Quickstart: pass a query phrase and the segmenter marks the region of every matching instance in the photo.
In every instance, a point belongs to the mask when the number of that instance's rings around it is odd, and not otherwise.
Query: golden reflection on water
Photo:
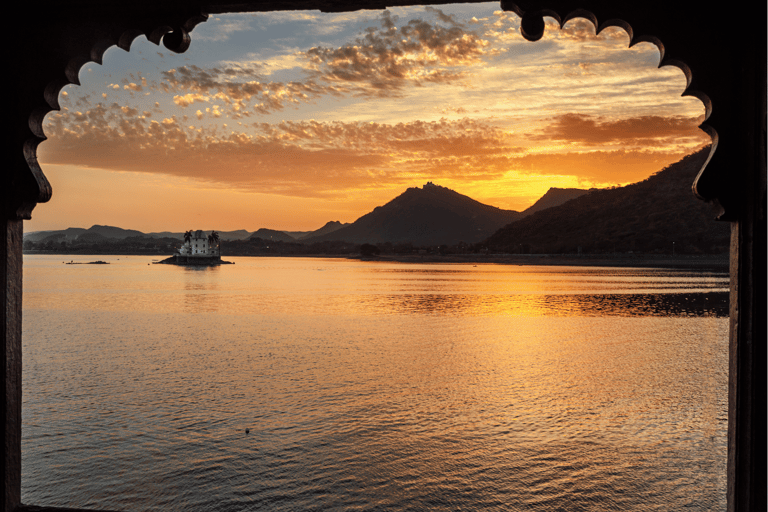
[[[89,308],[108,311],[159,311],[188,313],[267,314],[434,314],[460,316],[620,315],[624,316],[671,315],[676,316],[727,315],[728,275],[723,273],[684,272],[665,269],[630,269],[457,264],[450,265],[371,262],[301,258],[232,258],[238,264],[219,267],[178,267],[166,265],[147,265],[148,257],[125,257],[111,261],[109,265],[62,265],[55,257],[37,256],[24,263],[35,271],[25,282],[25,305],[52,308]]]
[[[197,313],[214,313],[219,312],[222,305],[221,295],[219,292],[219,281],[220,267],[216,266],[212,267],[193,267],[182,267],[184,279],[184,294],[182,312],[194,314]]]
[[[200,269],[155,265],[140,257],[112,259],[109,265],[63,265],[53,257],[25,257],[25,390],[25,475],[46,494],[52,473],[65,482],[65,468],[76,468],[75,481],[95,495],[123,486],[130,492],[161,482],[208,510],[227,493],[258,500],[289,487],[298,489],[295,500],[321,486],[325,493],[313,500],[337,499],[326,508],[351,509],[364,502],[396,510],[439,503],[441,509],[482,508],[541,510],[588,507],[593,496],[603,509],[679,509],[695,496],[702,509],[717,509],[724,495],[727,301],[727,275],[664,270],[527,267],[496,265],[425,265],[297,258],[232,258],[236,265]],[[153,493],[141,496],[142,509],[160,508]]]

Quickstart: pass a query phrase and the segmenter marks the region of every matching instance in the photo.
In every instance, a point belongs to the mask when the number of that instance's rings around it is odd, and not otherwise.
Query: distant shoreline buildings
[[[207,237],[201,229],[196,231],[187,231],[184,235],[184,242],[180,248],[178,254],[179,256],[200,257],[211,257],[213,256],[220,257],[220,239],[217,231],[213,231]]]
[[[190,231],[184,233],[184,241],[177,253],[167,260],[162,263],[205,265],[217,264],[221,263],[221,242],[218,234],[215,230],[206,236],[202,230]]]

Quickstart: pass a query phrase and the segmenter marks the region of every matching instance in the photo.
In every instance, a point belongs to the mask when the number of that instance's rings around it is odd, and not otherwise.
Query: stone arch
[[[721,204],[720,220],[731,221],[731,309],[729,405],[728,510],[766,510],[766,327],[763,319],[766,311],[766,34],[766,4],[760,3],[750,9],[703,8],[695,1],[652,0],[626,6],[603,0],[588,0],[586,11],[574,0],[503,0],[502,8],[522,16],[522,32],[529,41],[542,36],[544,16],[552,16],[562,24],[575,17],[584,17],[593,22],[598,33],[609,25],[625,28],[633,44],[643,41],[654,43],[662,53],[661,65],[675,65],[685,73],[688,86],[685,93],[698,97],[706,107],[706,122],[702,127],[713,139],[708,162],[691,187],[700,198]],[[193,0],[182,2],[133,1],[83,2],[54,6],[33,2],[17,4],[13,33],[6,38],[6,47],[12,49],[9,79],[15,80],[12,142],[6,146],[6,164],[0,182],[3,212],[2,259],[0,266],[3,357],[3,510],[46,510],[20,505],[22,249],[23,219],[29,219],[36,204],[51,199],[51,187],[37,161],[36,149],[43,140],[42,123],[45,114],[58,108],[58,93],[64,85],[77,82],[78,69],[88,61],[100,62],[105,50],[114,45],[126,49],[141,34],[173,51],[184,51],[189,45],[190,31],[212,13],[316,9],[333,12],[441,2],[402,0],[278,0],[270,3],[240,0]]]
[[[595,14],[588,10],[580,8],[570,11],[563,18],[556,12],[550,9],[544,9],[536,11],[524,11],[511,1],[507,0],[501,0],[502,9],[515,12],[521,17],[521,33],[528,41],[538,41],[543,35],[545,27],[543,16],[554,18],[562,29],[568,21],[578,18],[582,18],[591,22],[597,34],[610,27],[617,27],[623,29],[629,36],[629,47],[644,42],[653,44],[660,53],[660,59],[658,67],[673,66],[681,70],[686,80],[686,87],[681,96],[693,96],[701,101],[705,110],[703,123],[698,127],[710,136],[711,142],[709,154],[692,185],[692,191],[700,199],[706,201],[719,201],[720,197],[712,186],[708,186],[710,182],[716,180],[704,172],[717,149],[719,137],[716,128],[706,123],[712,113],[712,102],[709,96],[702,90],[693,87],[693,73],[690,67],[683,61],[675,58],[671,58],[666,54],[664,44],[657,36],[646,34],[640,35],[636,34],[631,25],[622,19],[614,18],[599,22]],[[725,212],[723,208],[719,216],[724,217]],[[726,203],[730,202],[724,199]]]
[[[196,8],[189,6],[177,11],[170,8],[158,11],[148,8],[154,15],[143,17],[132,11],[133,17],[109,18],[110,10],[105,10],[99,17],[82,20],[72,16],[56,36],[67,41],[65,51],[42,63],[41,69],[49,71],[50,76],[44,76],[38,71],[38,90],[42,87],[43,102],[37,102],[27,120],[29,132],[21,144],[28,169],[14,167],[18,191],[26,198],[19,205],[19,194],[15,194],[8,201],[16,218],[29,219],[35,204],[49,201],[53,192],[37,160],[36,152],[39,144],[46,139],[42,127],[46,113],[59,109],[58,94],[65,85],[79,84],[78,72],[88,62],[101,63],[105,51],[112,46],[117,46],[128,52],[133,41],[142,34],[155,45],[162,44],[171,51],[182,53],[188,49],[191,40],[190,33],[196,25],[208,19],[208,13],[281,10],[281,6],[270,7],[250,2],[243,2],[218,6],[216,1]],[[639,32],[621,18],[609,18],[601,22],[596,13],[601,13],[605,8],[591,10],[563,7],[552,9],[523,9],[520,2],[505,0],[501,2],[501,9],[514,12],[521,17],[521,34],[531,42],[542,38],[544,28],[543,16],[554,18],[561,28],[569,21],[576,18],[584,18],[593,24],[597,34],[609,27],[620,27],[629,35],[631,47],[640,42],[648,42],[655,45],[660,53],[659,67],[674,66],[682,71],[686,79],[686,89],[682,94],[697,97],[705,106],[705,119],[700,128],[711,137],[712,143],[709,157],[692,187],[695,194],[702,200],[718,202],[722,208],[720,219],[725,220],[735,219],[737,206],[728,180],[720,173],[706,170],[710,161],[717,152],[719,139],[717,128],[707,121],[713,113],[712,101],[695,80],[692,68],[682,60],[669,56],[660,37]],[[308,5],[303,8],[320,7],[321,11],[331,12],[354,9],[359,6],[376,8],[371,2],[348,0],[332,5]],[[86,29],[76,37],[66,28],[78,26]],[[399,5],[419,4],[408,0],[395,3]],[[554,1],[553,4],[566,4],[570,2]]]

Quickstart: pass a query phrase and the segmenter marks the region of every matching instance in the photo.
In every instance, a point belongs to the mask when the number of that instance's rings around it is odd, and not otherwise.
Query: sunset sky
[[[53,187],[52,201],[38,206],[25,226],[26,232],[104,224],[145,231],[260,229],[313,230],[333,219],[348,223],[405,191],[430,181],[500,208],[524,210],[551,187],[603,187],[637,182],[710,142],[698,127],[705,109],[698,99],[680,96],[686,84],[682,71],[673,67],[658,68],[659,52],[652,44],[642,43],[630,49],[625,31],[611,28],[595,37],[593,24],[575,19],[560,30],[552,19],[542,40],[529,43],[520,34],[518,16],[500,11],[497,3],[404,8],[336,14],[308,11],[213,16],[193,30],[190,50],[178,55],[139,37],[128,53],[116,47],[107,51],[102,66],[91,62],[80,70],[80,86],[67,86],[60,95],[61,111],[48,114],[44,127],[48,140],[37,149],[41,165]]]

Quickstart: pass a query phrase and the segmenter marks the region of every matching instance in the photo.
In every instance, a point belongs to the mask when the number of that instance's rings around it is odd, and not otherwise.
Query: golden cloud
[[[515,158],[512,163],[514,169],[540,175],[567,176],[577,176],[584,181],[599,184],[627,184],[642,180],[685,156],[689,151],[674,151],[616,150],[608,151],[573,152],[555,154],[531,154]]]
[[[173,102],[177,105],[182,107],[186,107],[196,102],[208,102],[210,98],[205,95],[197,93],[190,93],[183,95],[175,95],[173,98]]]
[[[511,158],[523,151],[511,145],[506,135],[497,128],[483,122],[471,120],[399,123],[394,125],[356,122],[285,122],[277,124],[257,123],[253,134],[231,132],[223,134],[220,128],[191,128],[175,117],[154,120],[141,116],[114,118],[115,110],[107,108],[94,109],[85,113],[63,112],[47,126],[50,138],[40,149],[41,160],[50,163],[64,163],[97,168],[165,174],[201,179],[237,188],[277,192],[294,195],[321,195],[374,183],[406,183],[414,176],[448,177],[452,176],[499,177],[509,168]]]
[[[474,32],[468,31],[452,17],[437,9],[429,8],[448,27],[415,18],[398,29],[389,12],[385,10],[380,19],[381,28],[369,27],[363,36],[350,43],[338,48],[313,47],[304,54],[314,72],[313,77],[321,82],[355,84],[361,86],[356,92],[363,95],[385,96],[398,94],[406,84],[417,85],[424,82],[452,82],[467,75],[462,68],[479,62],[489,43]]]
[[[584,146],[593,146],[619,143],[623,145],[645,146],[658,145],[662,142],[667,145],[683,140],[700,138],[702,145],[708,142],[708,136],[698,127],[702,119],[680,116],[661,116],[651,115],[619,119],[568,113],[558,116],[541,132],[530,137],[532,140],[563,141]]]
[[[345,91],[338,87],[321,85],[312,80],[301,82],[263,82],[256,80],[241,80],[254,78],[254,71],[249,68],[235,67],[205,69],[192,65],[169,70],[163,73],[164,81],[159,87],[166,92],[179,92],[183,94],[174,95],[174,101],[178,106],[186,107],[197,101],[203,102],[217,100],[222,102],[232,109],[232,117],[240,117],[250,109],[254,112],[264,114],[281,110],[288,104],[295,104],[308,101],[325,94],[338,95]]]

